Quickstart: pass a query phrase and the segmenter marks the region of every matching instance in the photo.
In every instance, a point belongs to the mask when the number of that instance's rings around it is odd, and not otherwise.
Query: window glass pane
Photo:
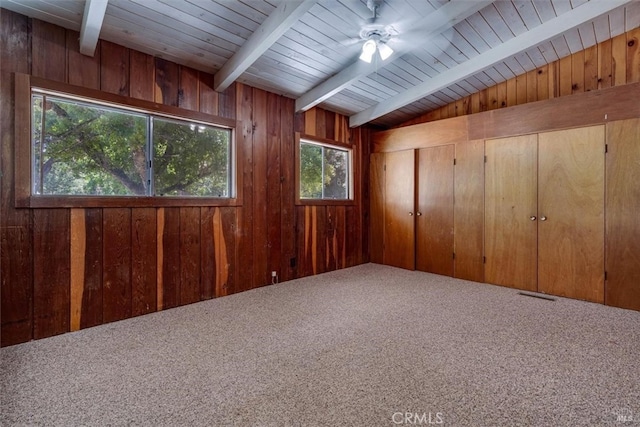
[[[327,199],[348,199],[348,152],[346,151],[325,147],[324,150],[324,198]]]
[[[146,132],[146,119],[142,116],[68,100],[57,99],[53,97],[34,97],[33,104],[34,125],[33,129],[34,151],[34,194],[55,195],[144,195],[147,171],[145,150]],[[39,112],[44,108],[44,130],[37,124]],[[45,133],[41,140],[39,131]]]
[[[323,149],[320,145],[300,143],[300,198],[322,198],[323,182],[322,164],[323,158],[322,153]]]
[[[155,194],[169,196],[190,196],[231,197],[230,190],[230,142],[231,130],[178,121],[154,118],[153,123],[154,176]]]
[[[41,168],[42,142],[42,96],[36,95],[32,97],[32,136],[33,158],[32,170],[33,174],[32,190],[33,194],[41,194],[41,184],[42,186],[41,178],[42,176],[40,172]]]

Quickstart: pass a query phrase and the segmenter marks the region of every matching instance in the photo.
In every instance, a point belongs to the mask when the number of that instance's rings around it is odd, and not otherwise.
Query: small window
[[[352,200],[352,170],[351,163],[352,149],[340,147],[305,139],[300,139],[299,178],[300,199],[323,200]]]
[[[88,100],[34,92],[32,96],[32,179],[31,186],[33,195],[73,196],[165,196],[229,198],[233,195],[231,174],[232,164],[231,130],[206,123],[159,116],[146,111],[133,111],[113,105],[106,105]]]

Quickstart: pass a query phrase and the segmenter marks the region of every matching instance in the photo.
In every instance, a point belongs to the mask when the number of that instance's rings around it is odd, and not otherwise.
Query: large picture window
[[[307,139],[300,139],[299,154],[299,200],[352,200],[352,152],[351,148],[345,148]]]
[[[72,98],[35,91],[32,95],[31,109],[32,113],[32,195],[80,196],[167,196],[228,198],[233,196],[231,173],[232,166],[231,129],[206,123],[159,116],[149,112],[134,111],[112,105],[105,105],[88,100]]]

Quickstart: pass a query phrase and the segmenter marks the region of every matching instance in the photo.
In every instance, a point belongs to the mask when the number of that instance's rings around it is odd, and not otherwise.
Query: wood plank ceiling
[[[1,7],[78,31],[83,27],[83,52],[91,54],[91,44],[98,28],[100,38],[207,72],[219,73],[215,80],[231,79],[296,99],[296,108],[303,110],[315,105],[350,116],[352,125],[368,123],[383,127],[392,126],[616,36],[640,26],[640,0],[382,0],[376,21],[370,22],[373,15],[365,0],[107,0],[0,0]],[[379,28],[392,33],[388,44],[396,52],[386,61],[377,58],[370,66],[358,59],[362,45],[361,30]]]

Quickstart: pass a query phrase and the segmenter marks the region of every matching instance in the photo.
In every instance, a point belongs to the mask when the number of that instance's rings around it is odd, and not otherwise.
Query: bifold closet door
[[[538,290],[545,293],[602,303],[604,299],[604,206],[605,146],[604,125],[568,130],[540,133],[539,138],[538,264]]]
[[[427,148],[418,150],[416,229],[416,269],[437,274],[453,276],[453,251],[454,237],[453,233],[454,185],[454,165],[455,145],[446,145]]]
[[[489,140],[485,141],[485,152],[486,158],[485,173],[485,282],[532,291],[537,290],[537,135],[522,136]]]
[[[395,152],[386,153],[384,169],[385,174],[384,229],[383,263],[389,265],[412,270],[415,268],[415,223],[414,219],[415,193],[415,150],[406,150]]]

